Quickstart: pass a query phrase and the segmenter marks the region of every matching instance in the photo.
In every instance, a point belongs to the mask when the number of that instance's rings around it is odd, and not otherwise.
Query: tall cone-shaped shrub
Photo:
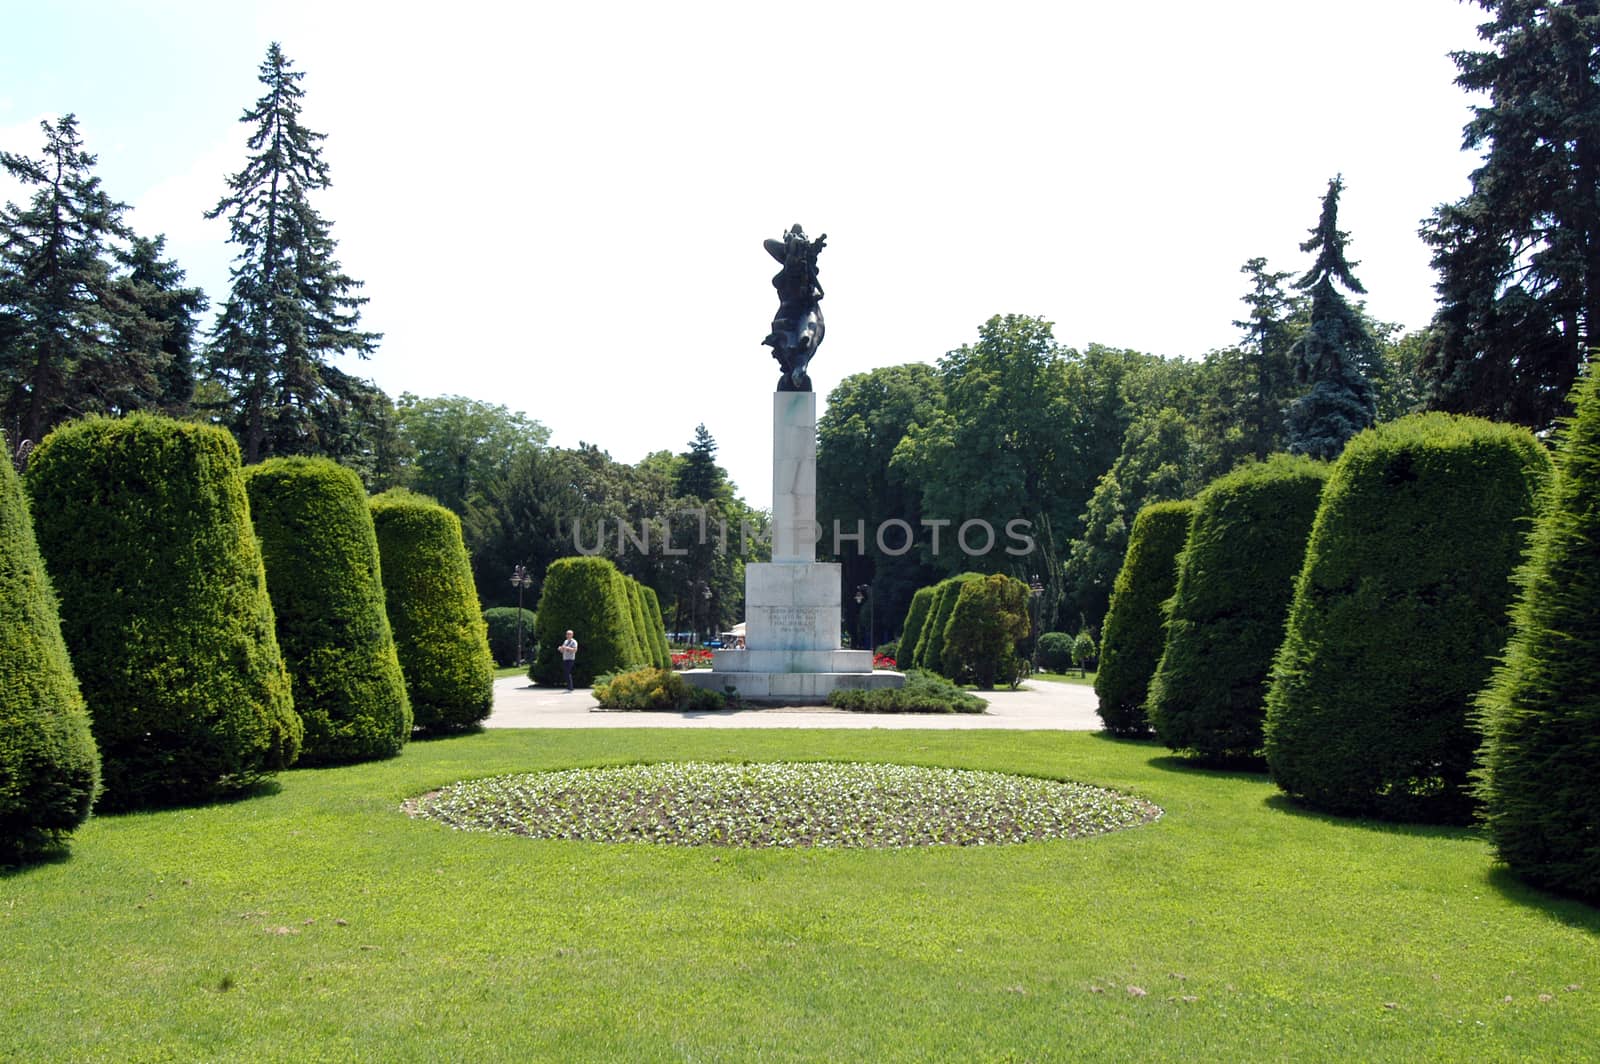
[[[1266,686],[1275,651],[1281,641],[1285,619],[1328,467],[1309,458],[1275,455],[1264,462],[1243,467],[1212,482],[1197,497],[1169,611],[1164,651],[1150,686],[1147,714],[1160,740],[1172,749],[1190,752],[1203,762],[1218,764],[1248,762],[1260,758]]]
[[[62,637],[57,603],[37,545],[26,498],[0,437],[0,860],[28,854],[61,841],[88,817],[99,787],[100,763],[87,712]]]
[[[416,728],[432,733],[472,727],[489,715],[492,704],[494,669],[459,519],[444,507],[423,496],[396,489],[374,497],[370,503],[379,550],[387,610]]]
[[[580,648],[574,668],[574,685],[589,687],[597,676],[648,664],[640,654],[633,634],[631,609],[621,575],[610,560],[598,557],[567,557],[552,562],[547,569],[538,606],[539,655],[530,668],[529,678],[544,685],[565,684],[559,647],[569,629],[573,631]]]
[[[1541,885],[1600,904],[1600,609],[1600,378],[1591,373],[1575,390],[1575,415],[1564,427],[1555,461],[1556,472],[1533,531],[1527,558],[1518,573],[1519,594],[1512,616],[1513,631],[1504,658],[1478,703],[1484,738],[1478,791],[1494,852],[1517,873]]]
[[[1017,674],[1019,663],[1015,643],[1030,633],[1029,585],[1003,574],[992,574],[959,582],[942,649],[942,659],[947,675],[969,677],[983,690],[992,690],[997,681],[1011,682]]]
[[[259,548],[252,530],[237,445],[231,435],[215,427],[138,414],[121,419],[93,418],[64,425],[48,436],[34,452],[26,474],[40,547],[60,598],[62,629],[91,717],[104,771],[101,808],[120,809],[193,801],[240,789],[293,762],[301,749],[302,723],[292,707],[289,682],[278,646]]]
[[[935,593],[933,587],[922,587],[913,594],[903,628],[900,636],[897,663],[900,668],[907,669],[915,667],[915,657],[922,635],[925,630],[930,607]]]
[[[978,573],[962,573],[939,582],[936,586],[925,631],[919,643],[917,667],[953,678],[955,673],[954,664],[944,661],[944,646],[950,620],[958,601],[962,585],[968,581],[982,579]]]
[[[1160,661],[1165,641],[1164,605],[1176,589],[1177,558],[1185,543],[1194,506],[1192,501],[1153,503],[1140,510],[1133,524],[1123,564],[1115,580],[1103,629],[1095,686],[1099,714],[1109,733],[1124,737],[1146,738],[1152,731],[1145,712],[1149,684]]]
[[[646,624],[640,583],[632,578],[624,575],[622,579],[625,593],[628,599],[630,626],[635,642],[640,663],[648,665],[655,664],[655,650],[653,640],[650,639]]]
[[[1330,479],[1311,535],[1269,695],[1265,750],[1271,772],[1281,789],[1306,804],[1339,813],[1398,819],[1461,822],[1474,811],[1467,783],[1480,737],[1468,714],[1507,638],[1513,572],[1523,549],[1536,496],[1552,467],[1544,448],[1524,428],[1435,413],[1408,417],[1361,433],[1349,442]]]
[[[641,584],[641,592],[646,612],[646,619],[653,649],[654,664],[661,669],[671,668],[671,652],[666,636],[663,616],[660,609],[659,599],[654,589],[647,585]]]
[[[355,473],[326,458],[273,458],[244,472],[252,519],[261,547],[279,643],[290,676],[295,707],[306,727],[300,762],[320,765],[395,756],[412,734],[412,714],[385,606],[377,541],[365,490]]]

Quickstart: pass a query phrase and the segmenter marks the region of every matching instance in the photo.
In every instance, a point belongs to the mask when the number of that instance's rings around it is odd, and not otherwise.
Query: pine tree
[[[165,258],[165,235],[148,238],[134,236],[122,260],[128,272],[120,281],[124,297],[141,311],[136,320],[137,334],[123,340],[123,349],[138,347],[160,356],[152,370],[154,391],[147,404],[168,415],[179,416],[188,410],[195,388],[195,344],[199,315],[207,309],[208,301],[202,289],[184,286],[185,272],[175,261]]]
[[[1240,269],[1251,278],[1251,291],[1243,299],[1250,309],[1246,319],[1232,322],[1246,333],[1243,354],[1247,390],[1244,403],[1236,413],[1251,453],[1260,461],[1279,448],[1294,377],[1291,353],[1295,330],[1290,320],[1303,311],[1303,298],[1286,293],[1281,285],[1292,275],[1268,270],[1265,257],[1251,258]]]
[[[1463,149],[1482,153],[1483,164],[1471,174],[1472,190],[1461,200],[1440,206],[1422,227],[1423,238],[1433,246],[1440,300],[1425,361],[1433,407],[1549,429],[1567,408],[1567,396],[1591,347],[1600,341],[1600,108],[1600,4],[1594,0],[1477,0],[1492,16],[1478,31],[1492,50],[1455,52],[1459,87],[1490,95],[1464,129]]]
[[[1333,284],[1337,281],[1352,293],[1365,293],[1344,253],[1348,234],[1337,228],[1338,199],[1343,187],[1341,175],[1329,182],[1318,224],[1300,250],[1318,253],[1313,267],[1293,285],[1312,297],[1310,328],[1294,347],[1297,381],[1309,390],[1291,405],[1288,417],[1288,445],[1290,452],[1325,459],[1336,458],[1350,437],[1375,423],[1376,408],[1372,387],[1362,368],[1377,359],[1377,344],[1359,314]]]
[[[353,379],[334,372],[327,359],[344,351],[369,356],[382,336],[359,329],[360,309],[367,299],[354,293],[362,285],[342,272],[329,222],[312,207],[309,194],[330,186],[328,167],[319,154],[324,134],[309,131],[300,121],[303,72],[296,71],[275,41],[259,71],[267,91],[240,120],[254,127],[247,143],[250,154],[244,169],[229,178],[229,191],[206,217],[228,216],[231,242],[240,247],[231,272],[231,292],[219,316],[208,356],[209,370],[225,385],[230,402],[229,418],[242,443],[247,464],[271,454],[320,453],[330,426],[329,407],[346,398],[338,387]]]
[[[93,171],[97,157],[85,151],[74,114],[68,114],[53,122],[40,122],[45,136],[44,155],[38,159],[0,151],[0,169],[35,190],[25,209],[8,202],[0,211],[0,316],[8,320],[0,332],[0,385],[4,390],[5,429],[9,438],[39,440],[53,424],[87,410],[77,401],[76,382],[86,377],[115,377],[109,332],[128,329],[135,314],[114,278],[114,245],[132,236],[121,217],[128,208],[105,193]]]

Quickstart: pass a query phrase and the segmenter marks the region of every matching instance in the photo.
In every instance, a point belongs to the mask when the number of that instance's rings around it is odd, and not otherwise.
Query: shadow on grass
[[[274,796],[282,792],[282,786],[276,777],[264,777],[242,786],[222,793],[200,797],[176,797],[168,801],[152,801],[140,806],[124,808],[103,808],[97,805],[94,811],[94,817],[107,819],[165,812],[180,809],[200,809],[229,806],[248,801]]]
[[[40,843],[20,852],[11,852],[0,855],[0,881],[10,879],[44,867],[66,863],[72,858],[68,840],[62,839]]]
[[[1489,886],[1510,902],[1545,913],[1565,925],[1600,937],[1600,909],[1590,904],[1537,887],[1520,878],[1505,865],[1495,864],[1488,870],[1485,877]]]
[[[482,734],[488,729],[481,723],[455,728],[413,732],[409,741],[414,744],[419,743],[430,743]]]
[[[1218,764],[1175,755],[1167,755],[1149,759],[1147,765],[1161,771],[1219,779],[1243,781],[1257,783],[1265,782],[1268,778],[1264,768],[1251,768],[1248,763],[1232,764]]]
[[[1280,792],[1263,799],[1263,804],[1275,812],[1304,819],[1313,820],[1333,826],[1358,829],[1385,834],[1466,841],[1482,839],[1481,828],[1465,825],[1455,825],[1410,821],[1392,821],[1368,817],[1343,816],[1308,807]]]

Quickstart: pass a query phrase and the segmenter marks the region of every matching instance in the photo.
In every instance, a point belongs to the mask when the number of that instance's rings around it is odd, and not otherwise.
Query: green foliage
[[[656,649],[645,620],[644,608],[639,583],[631,578],[619,575],[622,579],[624,592],[628,601],[630,628],[635,642],[639,662],[659,668],[666,667],[656,660]]]
[[[1202,761],[1220,764],[1250,761],[1260,757],[1265,686],[1274,654],[1282,638],[1284,620],[1328,468],[1320,462],[1280,455],[1242,468],[1213,482],[1197,498],[1169,609],[1165,648],[1149,688],[1147,715],[1160,740],[1175,750],[1190,751]]]
[[[325,453],[361,383],[330,364],[331,357],[348,351],[364,357],[374,350],[381,335],[360,330],[361,285],[341,271],[330,223],[311,205],[310,194],[328,188],[331,180],[319,146],[324,137],[300,124],[303,72],[295,71],[277,42],[271,43],[258,75],[267,92],[239,120],[252,128],[246,165],[228,179],[228,191],[206,217],[228,217],[231,241],[238,249],[231,272],[231,289],[216,322],[208,358],[210,372],[229,398],[226,415],[250,464],[272,454]]]
[[[387,618],[377,539],[365,491],[356,474],[326,458],[274,458],[245,470],[245,482],[276,621],[277,639],[291,679],[294,705],[305,727],[301,763],[328,764],[396,756],[412,734],[412,713],[391,627]]]
[[[897,661],[905,669],[913,666],[927,626],[930,610],[935,598],[935,587],[921,587],[912,595],[899,642],[901,654],[897,655]]]
[[[58,606],[36,542],[26,497],[10,462],[0,456],[0,862],[17,855],[26,855],[63,839],[88,817],[100,783],[100,760],[91,732],[90,720],[62,637]]]
[[[885,657],[894,660],[898,663],[899,647],[899,641],[893,641],[880,644],[874,649],[875,658],[881,658]]]
[[[1048,632],[1039,636],[1037,647],[1038,664],[1047,672],[1063,672],[1072,666],[1075,640],[1071,634],[1063,632]]]
[[[1600,12],[1590,3],[1477,0],[1491,15],[1478,29],[1489,50],[1454,52],[1460,88],[1482,95],[1464,131],[1463,148],[1481,159],[1466,197],[1439,207],[1422,231],[1433,248],[1440,303],[1424,364],[1432,383],[1431,403],[1440,409],[1517,422],[1539,430],[1552,427],[1565,408],[1570,388],[1600,339],[1600,263],[1592,251],[1600,234],[1600,202],[1595,161],[1600,148],[1600,95],[1595,92],[1595,67],[1600,58]]]
[[[458,518],[445,508],[421,496],[399,489],[372,498],[370,505],[378,543],[388,612],[417,730],[438,732],[472,727],[490,715],[493,686],[493,664]]]
[[[834,690],[828,695],[827,704],[836,708],[858,712],[893,713],[984,713],[988,703],[983,699],[965,692],[961,687],[944,677],[921,670],[907,671],[905,684],[899,688]]]
[[[1294,348],[1297,381],[1309,389],[1290,406],[1288,421],[1288,450],[1322,459],[1336,458],[1350,437],[1373,424],[1376,414],[1375,396],[1363,368],[1377,360],[1378,345],[1359,313],[1334,286],[1335,280],[1354,293],[1365,293],[1344,253],[1347,234],[1337,228],[1338,199],[1343,187],[1341,177],[1333,178],[1324,198],[1319,223],[1300,250],[1319,252],[1315,264],[1294,286],[1312,296],[1310,327]]]
[[[453,395],[426,398],[403,392],[396,404],[396,430],[404,448],[406,486],[439,502],[466,520],[473,508],[482,505],[487,492],[505,476],[514,459],[525,450],[545,446],[551,431],[539,422],[507,407]]]
[[[916,668],[948,676],[943,659],[943,653],[949,621],[954,611],[962,584],[970,580],[981,579],[980,574],[966,573],[955,576],[942,581],[934,587],[934,597],[930,604],[930,612],[912,665]]]
[[[1590,374],[1578,387],[1575,418],[1564,427],[1552,483],[1536,523],[1526,560],[1516,576],[1520,587],[1509,646],[1479,704],[1484,741],[1479,793],[1496,854],[1520,874],[1537,883],[1600,903],[1600,759],[1593,755],[1600,732],[1600,613],[1600,512],[1593,503],[1600,495],[1600,377]]]
[[[35,449],[27,474],[39,544],[60,597],[62,630],[89,710],[104,769],[101,808],[118,809],[192,801],[238,790],[295,761],[303,735],[274,631],[274,618],[233,438],[219,428],[134,414],[121,420],[90,419],[61,426]]]
[[[183,271],[164,257],[164,241],[137,238],[122,219],[128,208],[105,193],[93,172],[97,157],[85,151],[74,114],[41,124],[45,139],[44,156],[37,159],[0,150],[0,174],[32,190],[27,206],[0,205],[0,399],[8,438],[39,440],[50,427],[71,416],[143,409],[181,409],[193,388],[189,370],[194,319],[206,303],[200,290],[182,287]]]
[[[511,607],[491,607],[483,612],[491,653],[497,666],[504,667],[517,664],[519,628],[519,614],[522,650],[525,655],[534,649],[536,616],[533,611]]]
[[[666,637],[665,627],[657,595],[654,589],[646,585],[640,585],[640,591],[645,609],[645,619],[650,639],[653,663],[660,668],[671,668],[671,652]]]
[[[1165,604],[1177,587],[1177,559],[1187,539],[1194,502],[1186,501],[1151,504],[1139,512],[1129,538],[1128,552],[1116,580],[1103,629],[1095,688],[1099,701],[1098,712],[1110,734],[1127,737],[1145,737],[1152,732],[1145,712],[1149,684],[1160,662],[1165,642]]]
[[[593,682],[593,693],[601,708],[625,710],[700,711],[720,710],[724,707],[725,699],[723,693],[690,685],[681,675],[669,668],[644,666],[601,676]]]
[[[1017,674],[1018,660],[1015,643],[1029,634],[1029,585],[1017,579],[999,573],[962,582],[946,628],[941,660],[944,674],[953,677],[970,675],[980,689],[991,690],[999,680],[1010,683]]]
[[[1390,423],[1352,439],[1328,482],[1305,555],[1268,699],[1265,752],[1275,781],[1294,798],[1330,811],[1387,818],[1460,821],[1472,813],[1466,782],[1480,738],[1469,719],[1469,705],[1489,675],[1492,657],[1505,647],[1512,572],[1520,555],[1537,491],[1548,475],[1551,460],[1525,429],[1443,414],[1426,414]]]
[[[1080,632],[1073,641],[1071,653],[1073,665],[1081,671],[1093,670],[1097,661],[1098,651],[1096,642],[1091,632],[1086,629]]]
[[[631,670],[645,665],[634,634],[631,608],[621,574],[608,559],[597,557],[571,557],[555,560],[546,571],[538,611],[539,654],[528,670],[530,679],[547,686],[565,683],[559,645],[571,629],[580,647],[574,667],[574,685],[590,686],[596,678],[614,672]]]

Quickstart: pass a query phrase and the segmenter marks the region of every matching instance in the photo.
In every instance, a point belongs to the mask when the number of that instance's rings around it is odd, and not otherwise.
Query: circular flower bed
[[[927,845],[989,845],[1090,836],[1150,822],[1162,811],[1144,800],[1084,784],[987,772],[884,764],[834,763],[709,763],[679,762],[532,773],[460,782],[406,802],[405,811],[465,830],[499,832],[551,839],[751,847],[901,847]]]

